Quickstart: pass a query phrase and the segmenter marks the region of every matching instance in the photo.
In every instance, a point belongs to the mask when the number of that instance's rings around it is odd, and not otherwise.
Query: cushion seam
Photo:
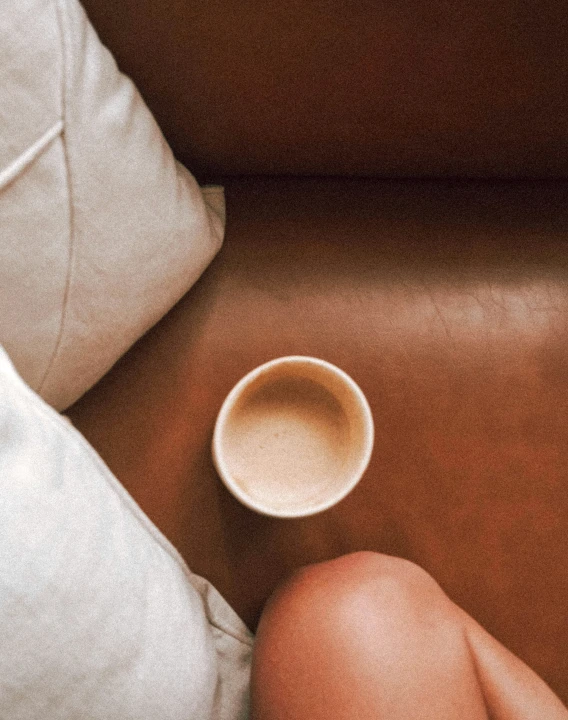
[[[71,165],[69,154],[69,150],[66,133],[66,126],[68,99],[67,93],[68,89],[68,47],[65,18],[64,17],[65,11],[60,0],[54,0],[53,4],[59,28],[59,32],[62,62],[61,93],[61,113],[63,120],[62,139],[68,203],[68,262],[62,301],[61,317],[54,348],[38,387],[38,393],[42,393],[57,359],[63,338],[69,303],[74,255],[76,229],[73,196],[73,187]]]

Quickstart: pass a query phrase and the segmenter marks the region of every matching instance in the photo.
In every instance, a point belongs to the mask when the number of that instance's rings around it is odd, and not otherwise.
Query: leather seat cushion
[[[298,566],[362,548],[409,558],[426,568],[454,600],[542,675],[566,702],[568,698],[568,627],[565,621],[568,500],[565,491],[565,470],[568,465],[567,387],[568,341],[568,185],[561,183],[382,182],[369,180],[225,179],[229,218],[225,246],[195,288],[71,410],[71,417],[158,526],[179,549],[194,571],[210,579],[252,627],[266,598],[280,579]],[[213,469],[209,448],[215,417],[226,394],[242,375],[265,360],[288,354],[310,354],[336,363],[353,377],[370,400],[376,427],[375,449],[368,471],[356,489],[334,509],[307,519],[289,521],[262,517],[244,508],[224,490]]]

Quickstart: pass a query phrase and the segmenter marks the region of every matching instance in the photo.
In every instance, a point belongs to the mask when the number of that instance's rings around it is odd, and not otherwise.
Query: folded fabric
[[[194,283],[220,247],[224,230],[224,200],[222,187],[200,189],[194,177],[175,160],[154,119],[132,82],[120,73],[109,51],[102,45],[77,0],[0,0],[0,255],[0,339],[22,376],[44,399],[61,411],[93,385],[139,336],[155,323]]]
[[[0,347],[0,637],[0,719],[23,720],[242,720],[248,716],[248,685],[252,635],[209,582],[192,574],[176,551],[147,518],[80,433],[33,392],[16,373],[5,352]]]

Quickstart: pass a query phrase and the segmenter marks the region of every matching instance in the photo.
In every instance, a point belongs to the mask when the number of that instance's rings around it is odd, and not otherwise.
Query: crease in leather
[[[18,177],[19,177],[26,168],[30,166],[39,155],[58,137],[62,134],[64,127],[63,119],[59,119],[31,145],[4,169],[0,171],[0,192],[4,189]]]

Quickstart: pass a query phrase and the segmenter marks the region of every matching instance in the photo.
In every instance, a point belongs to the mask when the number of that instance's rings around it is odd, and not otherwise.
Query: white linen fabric
[[[21,375],[45,400],[61,411],[93,385],[117,359],[191,287],[219,249],[224,233],[224,200],[222,187],[200,188],[192,175],[176,161],[151,114],[132,82],[120,73],[109,51],[102,45],[78,0],[0,0],[0,339]]]
[[[6,353],[0,347],[0,637],[0,720],[225,720],[242,720],[248,716],[248,685],[252,635],[210,583],[192,574],[176,551],[148,519],[79,432],[26,385],[17,374]]]

